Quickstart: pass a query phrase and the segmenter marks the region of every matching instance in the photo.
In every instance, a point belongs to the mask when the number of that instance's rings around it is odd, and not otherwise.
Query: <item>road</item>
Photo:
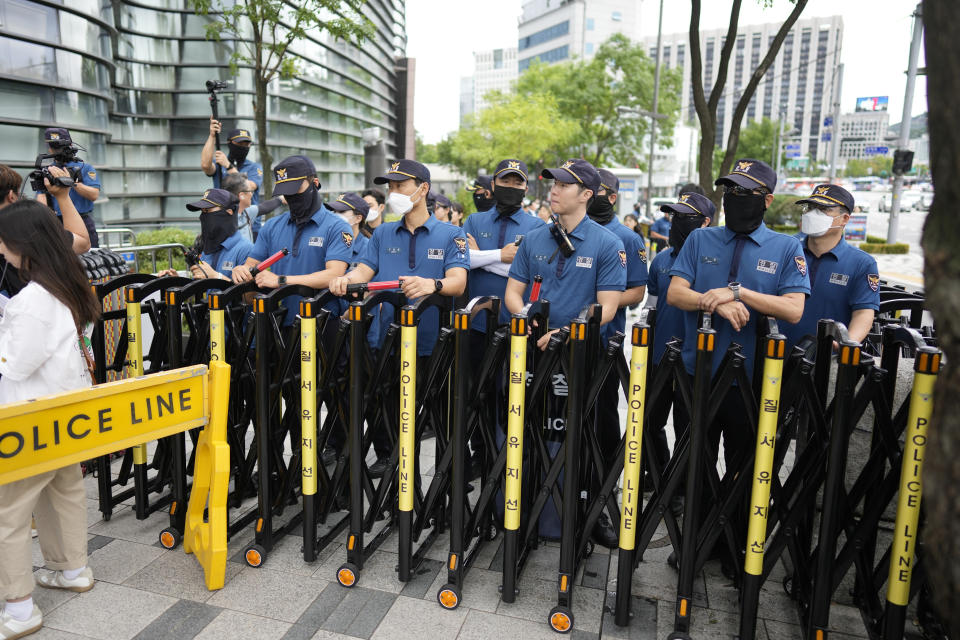
[[[876,255],[880,275],[884,279],[910,287],[923,287],[923,254],[921,244],[922,231],[927,211],[910,211],[900,212],[899,218],[898,241],[910,245],[910,253],[902,255]],[[869,205],[867,233],[886,238],[890,214],[878,212],[878,205],[881,197],[890,195],[890,191],[857,191],[852,194],[858,203],[863,202]],[[922,194],[928,201],[933,195],[927,192]],[[908,192],[907,197],[913,196],[914,192]]]

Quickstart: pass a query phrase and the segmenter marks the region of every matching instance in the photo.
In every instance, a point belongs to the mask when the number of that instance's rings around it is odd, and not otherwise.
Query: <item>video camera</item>
[[[51,166],[63,164],[62,157],[62,153],[59,149],[57,153],[43,153],[38,155],[35,162],[35,169],[27,175],[30,185],[34,192],[39,193],[46,193],[47,191],[44,179],[46,179],[53,185],[63,187],[72,187],[75,180],[73,177],[53,177],[48,168]],[[74,148],[73,155],[75,157],[76,151]]]
[[[185,261],[188,267],[192,267],[198,264],[202,250],[202,236],[198,235],[195,240],[194,244],[189,248],[185,250],[184,255]]]
[[[207,80],[205,84],[208,92],[213,93],[217,91],[221,91],[227,88],[229,82],[218,80]]]

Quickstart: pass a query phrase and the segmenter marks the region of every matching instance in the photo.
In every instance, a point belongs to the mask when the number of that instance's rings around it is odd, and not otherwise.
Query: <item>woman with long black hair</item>
[[[0,405],[91,386],[83,331],[101,312],[82,267],[64,235],[62,225],[47,207],[31,199],[13,203],[0,212],[0,253],[28,284],[3,307],[0,327]],[[31,597],[34,585],[31,557],[31,514],[35,515],[40,545],[49,571],[36,579],[43,587],[82,592],[93,588],[93,575],[87,564],[86,497],[79,463],[0,486],[0,638],[21,637],[41,629],[43,616]]]

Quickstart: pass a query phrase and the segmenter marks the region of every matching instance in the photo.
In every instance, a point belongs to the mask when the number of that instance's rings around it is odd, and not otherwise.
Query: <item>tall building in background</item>
[[[845,164],[848,159],[864,159],[878,155],[892,155],[892,150],[896,147],[895,140],[889,133],[889,114],[885,111],[861,111],[853,113],[842,114],[840,127],[841,131],[841,146],[839,150],[839,159],[841,164]],[[881,154],[877,153],[876,148],[885,146],[888,148],[888,153]],[[889,144],[886,140],[893,138]]]
[[[221,97],[220,112],[225,129],[240,127],[253,129],[253,70],[242,66],[234,77],[228,68],[233,43],[206,40],[204,28],[212,18],[195,14],[186,0],[164,0],[151,7],[132,0],[74,0],[60,4],[26,0],[2,0],[0,10],[0,161],[26,173],[43,147],[42,129],[51,126],[68,126],[75,141],[88,150],[79,155],[100,170],[103,189],[93,213],[100,224],[134,225],[197,220],[184,210],[185,199],[212,185],[199,168],[200,149],[208,134],[210,110],[204,81],[214,78],[231,82]],[[321,33],[293,45],[291,53],[300,57],[300,76],[294,80],[273,82],[268,91],[268,142],[277,161],[290,154],[305,154],[314,159],[325,193],[364,188],[362,129],[379,126],[389,155],[398,156],[413,145],[411,60],[404,57],[406,35],[403,0],[368,0],[363,9],[377,29],[373,39],[359,48]]]
[[[776,59],[760,82],[743,118],[742,125],[767,117],[776,120],[785,119],[785,143],[800,144],[802,156],[821,162],[829,158],[830,145],[825,142],[824,121],[831,114],[836,81],[835,72],[841,56],[843,22],[840,16],[799,19],[786,37]],[[736,105],[753,72],[767,52],[780,26],[776,24],[740,26],[730,60],[725,88],[717,110],[716,146],[725,147]],[[662,64],[668,69],[681,68],[683,72],[682,120],[697,122],[693,101],[689,49],[689,32],[663,36],[661,47]],[[708,96],[718,74],[721,50],[726,40],[726,28],[700,32],[700,43],[703,66],[703,82]],[[656,36],[642,40],[652,58],[656,52]]]
[[[640,3],[636,0],[526,0],[522,6],[522,13],[518,29],[518,69],[521,74],[536,59],[549,63],[565,61],[575,58],[591,58],[597,47],[613,34],[622,33],[634,39],[640,32]]]
[[[461,78],[460,120],[462,125],[467,114],[481,111],[487,106],[486,95],[492,91],[508,92],[518,75],[517,66],[517,48],[503,48],[474,52],[474,75]]]

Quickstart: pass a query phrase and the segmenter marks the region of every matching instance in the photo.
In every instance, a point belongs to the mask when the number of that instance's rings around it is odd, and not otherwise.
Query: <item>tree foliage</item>
[[[453,134],[443,143],[438,144],[438,158],[440,162],[451,165],[468,176],[477,175],[480,169],[490,171],[503,158],[517,158],[526,162],[531,169],[557,160],[569,146],[578,129],[577,122],[561,114],[555,98],[547,94],[518,95],[492,92],[486,96],[489,106],[480,112],[468,116],[463,127]]]
[[[648,144],[644,140],[650,133],[650,119],[637,111],[651,112],[654,80],[654,63],[640,45],[633,43],[623,34],[615,34],[601,45],[592,59],[550,65],[536,61],[518,78],[515,92],[522,96],[550,95],[555,98],[559,112],[562,116],[578,123],[578,128],[568,147],[558,151],[560,156],[585,158],[597,167],[614,162],[625,165],[645,167]],[[658,144],[668,148],[672,143],[673,130],[679,109],[681,78],[679,69],[661,72],[658,112],[666,116],[658,122]]]
[[[270,193],[272,185],[272,158],[267,143],[267,87],[274,79],[293,79],[299,74],[298,57],[294,52],[297,43],[308,38],[318,39],[323,31],[336,38],[359,44],[375,32],[374,25],[360,12],[366,0],[304,0],[294,3],[283,0],[189,0],[197,14],[215,16],[216,20],[206,25],[206,38],[216,40],[232,39],[234,47],[230,61],[232,73],[236,75],[239,66],[251,66],[254,70],[255,97],[253,102],[258,150],[264,170],[263,193]]]
[[[860,177],[867,176],[886,177],[892,174],[892,165],[893,161],[892,157],[881,156],[868,159],[849,159],[847,162],[844,175],[850,177]]]

